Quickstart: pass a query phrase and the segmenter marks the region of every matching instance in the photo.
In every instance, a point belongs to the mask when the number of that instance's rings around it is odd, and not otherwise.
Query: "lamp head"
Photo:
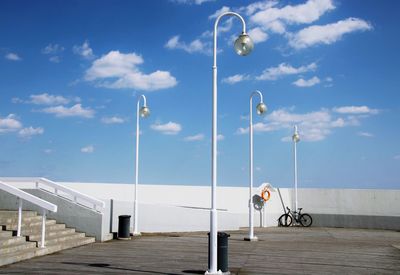
[[[293,134],[292,139],[293,141],[297,143],[298,141],[299,143],[300,139],[298,132],[297,134],[297,131]]]
[[[143,106],[140,110],[139,113],[142,118],[146,118],[146,117],[150,116],[150,110],[147,106]]]
[[[261,102],[256,106],[257,112],[258,115],[262,115],[266,113],[267,109],[267,106],[262,102]]]
[[[246,33],[242,33],[244,34],[239,35],[234,44],[234,46],[235,50],[238,55],[245,56],[249,54],[253,50],[254,46],[253,42],[249,35],[246,34]]]

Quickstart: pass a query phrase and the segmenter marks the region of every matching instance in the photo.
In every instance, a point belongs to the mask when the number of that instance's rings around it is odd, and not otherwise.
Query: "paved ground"
[[[347,229],[329,228],[268,228],[256,231],[260,241],[256,242],[246,242],[242,240],[246,235],[246,231],[239,231],[231,232],[229,252],[230,269],[233,274],[374,274],[400,274],[400,250],[394,246],[400,246],[400,232],[380,230]],[[113,241],[105,243],[97,243],[26,261],[0,268],[0,274],[108,274],[112,273],[127,274],[203,274],[207,266],[207,233],[191,233],[189,234],[169,234],[162,236],[146,236],[130,241]]]

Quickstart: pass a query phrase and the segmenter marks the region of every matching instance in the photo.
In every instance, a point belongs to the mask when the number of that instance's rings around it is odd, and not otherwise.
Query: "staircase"
[[[18,218],[18,212],[14,211],[0,210],[0,266],[5,265],[35,257],[53,253],[58,251],[83,245],[95,242],[95,238],[91,237],[86,237],[84,233],[76,232],[74,228],[68,228],[63,224],[56,223],[56,220],[47,219],[46,222],[45,248],[41,248],[42,216],[38,215],[36,211],[23,211],[22,218],[21,237],[16,237]]]

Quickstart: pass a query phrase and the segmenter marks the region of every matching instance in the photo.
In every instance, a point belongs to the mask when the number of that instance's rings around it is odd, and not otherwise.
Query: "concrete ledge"
[[[400,230],[400,216],[381,216],[359,215],[351,215],[329,214],[320,214],[310,213],[313,219],[313,223],[312,226],[325,227],[332,227],[355,228],[378,229]]]

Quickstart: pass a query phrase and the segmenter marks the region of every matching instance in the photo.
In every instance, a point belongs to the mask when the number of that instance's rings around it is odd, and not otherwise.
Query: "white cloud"
[[[76,104],[71,107],[66,107],[61,105],[45,108],[41,111],[45,113],[53,114],[57,117],[75,117],[90,118],[94,117],[95,111],[90,108],[85,108],[80,104]]]
[[[49,61],[55,63],[60,63],[61,60],[59,56],[53,56],[49,58]]]
[[[301,66],[297,68],[294,67],[289,64],[283,63],[280,64],[276,67],[271,67],[264,70],[261,75],[257,76],[256,79],[259,80],[275,80],[282,76],[288,75],[292,75],[309,72],[311,71],[315,71],[318,65],[314,62],[310,64],[305,66]]]
[[[14,53],[9,53],[5,55],[5,58],[12,61],[18,61],[22,60],[20,56],[18,54]]]
[[[180,124],[173,122],[170,121],[170,122],[163,124],[157,123],[150,126],[152,130],[158,131],[164,134],[169,135],[175,135],[179,133],[182,129],[182,127]]]
[[[308,24],[317,20],[328,11],[335,9],[333,1],[329,0],[308,0],[306,3],[293,6],[292,5],[288,5],[281,8],[275,6],[279,3],[276,1],[265,1],[264,6],[259,5],[252,7],[257,7],[257,9],[253,8],[253,12],[259,10],[250,17],[250,21],[267,29],[279,33],[284,33],[286,30],[286,25],[299,24]]]
[[[344,114],[378,114],[380,110],[376,109],[372,109],[367,106],[345,106],[341,107],[333,108],[333,111],[337,113]]]
[[[253,28],[248,31],[248,35],[250,36],[254,43],[255,44],[266,41],[268,38],[268,34],[261,29],[262,28],[256,27],[254,28]]]
[[[214,13],[207,18],[210,20],[211,20],[215,19],[222,14],[226,12],[227,12],[231,11],[230,7],[224,6],[223,7],[219,9]]]
[[[43,152],[46,154],[52,154],[53,152],[53,150],[51,149],[45,149]]]
[[[177,35],[172,37],[171,37],[165,45],[165,48],[170,49],[180,49],[192,54],[193,53],[202,53],[207,55],[211,55],[212,54],[211,43],[209,42],[204,42],[199,39],[194,40],[188,44],[182,41],[180,41],[180,37]]]
[[[63,104],[67,104],[71,101],[70,100],[62,96],[56,95],[51,95],[47,93],[41,93],[43,94],[31,95],[30,94],[30,99],[29,103],[32,103],[38,105],[52,105]]]
[[[73,47],[73,53],[79,55],[84,58],[87,59],[91,59],[95,57],[92,50],[89,45],[89,42],[86,40],[81,46],[75,45]]]
[[[22,128],[22,124],[14,114],[9,114],[8,116],[4,118],[0,117],[0,134],[4,133],[13,132],[14,132]]]
[[[115,89],[134,89],[146,91],[151,91],[170,88],[176,85],[177,83],[176,79],[167,71],[162,71],[158,70],[149,74],[142,73],[137,66],[145,62],[143,58],[135,53],[124,54],[117,51],[110,51],[109,53],[93,61],[92,66],[86,71],[85,80],[90,81],[95,81],[98,86]]]
[[[44,129],[41,127],[33,128],[31,125],[30,127],[21,129],[18,133],[20,137],[25,138],[30,138],[35,135],[42,135],[44,133]]]
[[[63,47],[58,44],[51,44],[47,45],[44,49],[43,47],[42,52],[44,54],[56,54],[60,53],[64,51],[64,47]]]
[[[374,137],[374,135],[368,132],[358,132],[358,135],[364,137],[368,137],[369,138]]]
[[[298,87],[310,87],[320,83],[320,79],[317,77],[315,76],[310,79],[306,80],[302,78],[299,79],[292,83],[294,85]]]
[[[290,135],[283,137],[281,141],[291,141],[291,134],[294,125],[298,125],[301,138],[301,140],[310,142],[323,140],[332,133],[333,129],[360,125],[360,119],[365,118],[365,115],[351,116],[341,116],[344,114],[338,114],[328,109],[320,109],[322,110],[306,113],[294,113],[291,109],[283,108],[274,111],[265,117],[266,122],[260,122],[253,125],[254,131],[257,132],[268,132],[285,130],[290,132]],[[237,130],[237,134],[248,134],[248,127],[246,128],[240,128]]]
[[[233,84],[247,80],[251,79],[249,75],[237,74],[235,75],[222,79],[222,83]]]
[[[196,135],[190,136],[188,136],[183,139],[186,141],[199,141],[203,140],[205,136],[203,136],[205,135],[201,133]]]
[[[216,0],[172,0],[170,1],[175,2],[181,4],[193,4],[200,5],[207,2],[213,2]]]
[[[217,140],[220,141],[224,140],[225,138],[225,136],[221,134],[218,134],[217,136]]]
[[[126,122],[126,119],[125,119],[121,117],[116,116],[112,116],[110,117],[103,117],[101,120],[102,123],[107,124],[121,124]]]
[[[89,145],[87,146],[82,148],[79,150],[83,153],[93,153],[95,149],[93,145]]]
[[[301,49],[320,44],[331,44],[341,39],[343,36],[345,34],[357,31],[364,31],[371,30],[372,28],[371,24],[361,19],[355,18],[350,18],[343,20],[341,20],[335,23],[324,25],[316,25],[305,28],[294,34],[290,35],[289,42],[290,46],[296,49]]]

